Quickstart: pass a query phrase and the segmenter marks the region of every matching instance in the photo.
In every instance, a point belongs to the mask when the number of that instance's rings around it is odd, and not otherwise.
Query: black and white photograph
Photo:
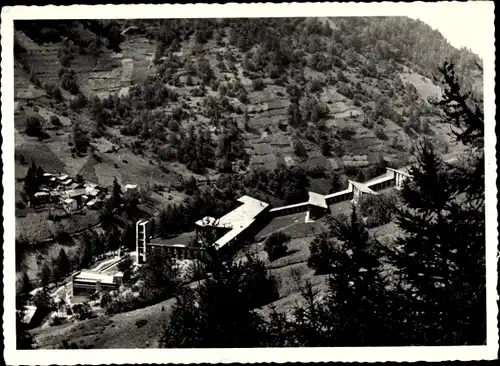
[[[2,128],[4,260],[4,315],[5,359],[8,364],[138,363],[147,362],[231,362],[479,360],[498,357],[497,303],[497,206],[495,142],[494,2],[473,1],[464,3],[294,4],[47,6],[2,8]]]

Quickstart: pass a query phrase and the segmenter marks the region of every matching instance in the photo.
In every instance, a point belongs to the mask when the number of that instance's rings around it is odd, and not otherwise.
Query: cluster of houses
[[[50,173],[44,173],[42,185],[39,191],[34,194],[30,201],[30,206],[37,206],[49,203],[60,203],[65,210],[70,213],[86,208],[91,209],[98,209],[102,206],[103,202],[107,201],[111,196],[108,192],[107,188],[98,185],[94,183],[77,181],[66,174],[57,175]],[[125,186],[125,192],[137,192],[137,185],[129,184]]]

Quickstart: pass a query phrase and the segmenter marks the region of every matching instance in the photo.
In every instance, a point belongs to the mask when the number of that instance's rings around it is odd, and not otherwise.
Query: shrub
[[[168,127],[171,131],[176,132],[180,131],[179,130],[179,124],[178,122],[174,120],[170,120],[168,123]]]
[[[294,144],[294,153],[299,157],[303,158],[307,157],[307,152],[304,146],[301,142],[297,140]]]
[[[57,100],[61,100],[62,98],[62,94],[60,88],[55,84],[50,82],[44,84],[44,88],[47,93],[48,96],[53,97]]]
[[[363,196],[360,202],[360,212],[363,216],[368,218],[367,223],[367,227],[373,227],[383,225],[391,222],[394,216],[396,205],[396,196],[389,194],[376,195],[378,196],[371,195],[367,195]]]
[[[288,244],[291,239],[288,235],[281,232],[275,232],[269,236],[265,242],[264,247],[265,250],[268,254],[270,261],[274,261],[274,260],[283,256],[287,253],[288,249]]]
[[[315,239],[311,242],[310,247],[310,256],[307,261],[308,266],[314,269],[317,274],[326,274],[331,271],[333,258],[335,254],[335,250],[332,243],[331,239],[328,234],[329,233],[324,232],[315,237]]]
[[[374,133],[376,137],[382,140],[387,140],[387,138],[388,138],[383,129],[381,126],[376,126],[374,130]]]
[[[341,139],[350,140],[356,133],[356,131],[349,127],[344,127],[339,130],[338,133],[341,138]]]
[[[310,82],[310,90],[312,93],[317,92],[321,92],[322,90],[322,84],[320,80],[316,79],[315,79]]]
[[[265,85],[262,79],[260,78],[259,78],[253,81],[253,87],[254,91],[260,91],[264,89],[265,87]]]
[[[61,87],[67,90],[72,94],[75,95],[79,93],[79,88],[74,78],[73,74],[69,73],[63,73],[61,79]]]
[[[138,319],[135,324],[136,324],[137,328],[141,328],[142,327],[148,323],[148,320],[146,319]]]
[[[42,132],[42,121],[40,117],[38,116],[30,116],[26,118],[25,122],[26,126],[26,130],[25,131],[27,135],[32,136],[40,136]]]
[[[61,123],[59,118],[57,116],[53,115],[50,118],[50,120],[51,124],[55,126],[60,127],[62,126],[62,123]]]

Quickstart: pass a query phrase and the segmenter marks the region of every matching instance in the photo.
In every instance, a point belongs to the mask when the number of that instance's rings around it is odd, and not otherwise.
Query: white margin
[[[2,103],[2,146],[4,202],[3,210],[4,228],[4,309],[3,320],[4,342],[4,359],[7,364],[59,364],[72,365],[77,364],[170,363],[289,362],[320,362],[324,361],[365,362],[392,361],[427,361],[496,359],[498,350],[497,302],[497,200],[495,147],[496,141],[495,128],[494,59],[494,2],[489,2],[383,3],[333,3],[235,4],[146,5],[50,6],[25,6],[3,7],[1,17],[2,72],[1,81]],[[489,52],[483,55],[484,67],[484,80],[486,179],[486,236],[487,298],[487,346],[350,348],[222,349],[175,349],[107,350],[45,350],[23,351],[15,350],[15,281],[14,244],[15,240],[14,191],[14,143],[13,118],[14,114],[13,97],[14,93],[13,52],[13,19],[78,19],[177,18],[272,17],[361,16],[410,16],[420,11],[435,12],[443,15],[444,21],[451,21],[454,12],[464,10],[476,15],[481,9],[484,36],[477,41],[487,43]]]

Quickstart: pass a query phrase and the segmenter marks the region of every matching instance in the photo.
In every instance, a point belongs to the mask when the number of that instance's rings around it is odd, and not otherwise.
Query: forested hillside
[[[34,114],[42,133],[38,146],[53,158],[50,165],[110,185],[109,176],[103,176],[102,171],[113,171],[113,156],[99,157],[113,145],[143,160],[119,167],[118,181],[134,179],[133,169],[150,174],[149,183],[179,188],[179,177],[188,178],[194,174],[211,178],[223,173],[244,173],[253,168],[273,169],[282,166],[304,170],[317,190],[329,191],[320,179],[327,170],[362,177],[371,176],[370,168],[382,162],[400,164],[404,162],[416,137],[428,134],[444,152],[456,148],[449,138],[449,130],[436,123],[441,112],[426,101],[439,95],[440,89],[432,79],[438,65],[447,58],[452,58],[468,84],[480,93],[478,58],[465,50],[456,50],[438,33],[423,23],[405,18],[350,17],[311,19],[237,19],[159,20],[36,22],[16,22],[16,84],[18,153],[28,160],[34,158],[31,148],[24,143],[27,117]],[[68,147],[65,139],[70,137],[76,123],[84,132],[74,147]],[[64,124],[57,127],[50,122],[52,116],[58,117]]]

